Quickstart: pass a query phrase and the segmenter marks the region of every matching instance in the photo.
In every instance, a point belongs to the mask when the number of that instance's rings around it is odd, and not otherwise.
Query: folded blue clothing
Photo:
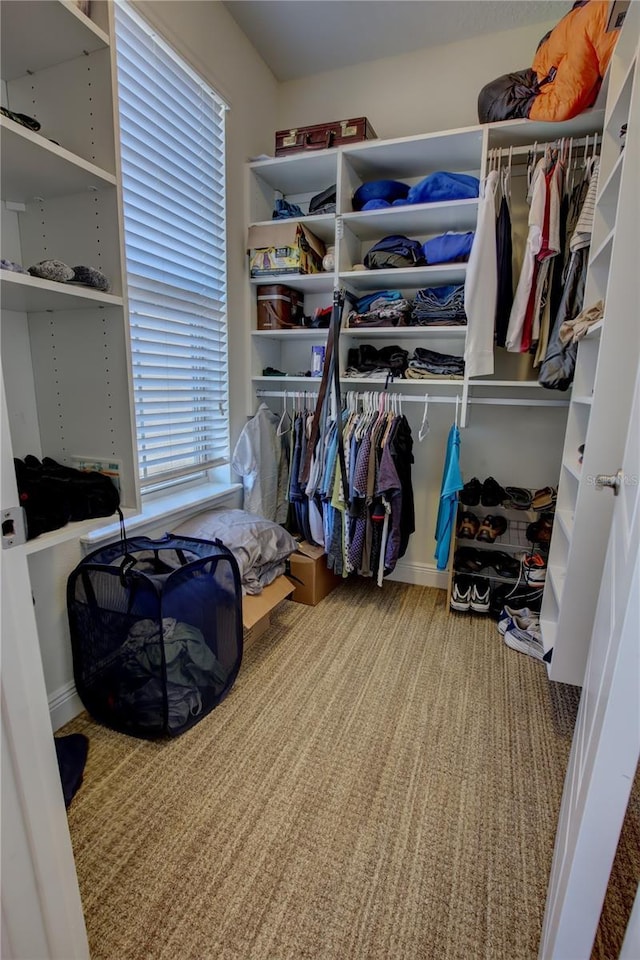
[[[362,207],[362,211],[390,208],[391,204],[387,201],[380,198],[375,198],[367,201]],[[401,200],[400,203],[404,203],[407,201]],[[394,204],[398,202],[399,201],[394,201]]]
[[[276,198],[275,203],[275,208],[272,214],[272,219],[276,220],[281,219],[296,218],[304,216],[302,209],[298,205],[285,200],[285,199]]]
[[[381,200],[385,201],[389,204],[398,199],[406,198],[409,191],[408,184],[393,180],[384,179],[368,182],[363,184],[355,191],[352,202],[354,210],[358,211],[363,209],[364,205],[372,200]]]
[[[428,265],[451,262],[468,260],[474,237],[474,231],[463,233],[447,232],[423,243],[423,253]]]
[[[413,204],[474,198],[479,196],[479,178],[464,174],[439,171],[427,176],[417,184],[411,187],[406,198],[406,203]]]
[[[372,304],[377,300],[398,301],[402,299],[402,294],[400,290],[382,290],[367,295],[357,300],[355,306],[355,311],[359,314],[366,313]]]
[[[447,306],[453,301],[457,302],[463,298],[464,294],[464,284],[451,284],[425,288],[417,291],[415,301],[416,306],[424,304],[431,306]]]

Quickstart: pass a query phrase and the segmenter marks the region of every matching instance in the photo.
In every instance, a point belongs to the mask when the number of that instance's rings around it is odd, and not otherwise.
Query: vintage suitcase
[[[276,132],[275,143],[275,156],[281,156],[303,151],[323,149],[338,146],[347,145],[361,141],[378,138],[367,118],[361,117],[351,119],[284,130]]]
[[[303,319],[303,295],[297,291],[283,284],[272,284],[257,286],[257,330],[268,330],[287,329],[301,326]]]

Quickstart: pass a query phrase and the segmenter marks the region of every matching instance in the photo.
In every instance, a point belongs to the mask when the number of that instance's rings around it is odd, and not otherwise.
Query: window
[[[115,3],[117,73],[119,99],[125,246],[130,316],[133,382],[141,488],[200,473],[229,460],[225,242],[225,104],[181,58],[124,2]]]

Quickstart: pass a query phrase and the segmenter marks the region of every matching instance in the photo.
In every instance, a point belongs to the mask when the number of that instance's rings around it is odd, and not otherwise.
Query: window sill
[[[164,519],[170,519],[172,527],[197,512],[196,508],[203,509],[221,501],[229,499],[243,488],[241,483],[218,483],[203,484],[176,492],[168,493],[148,499],[140,512],[125,518],[126,534],[144,535],[147,528],[155,526]],[[120,526],[117,522],[92,530],[81,538],[81,543],[93,549],[120,537]]]

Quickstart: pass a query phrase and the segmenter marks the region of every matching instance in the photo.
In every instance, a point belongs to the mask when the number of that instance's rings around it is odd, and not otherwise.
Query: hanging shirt
[[[275,433],[280,419],[263,402],[255,414],[243,428],[234,450],[231,465],[233,470],[242,477],[244,493],[243,509],[272,521],[276,521],[276,515],[280,515],[279,504],[285,497],[284,490],[279,491],[279,480],[282,451],[280,440]]]
[[[535,279],[537,256],[541,247],[547,187],[545,174],[546,160],[543,156],[538,162],[533,175],[531,206],[528,220],[529,228],[523,262],[509,321],[506,339],[506,349],[512,352],[520,352],[527,308]]]
[[[479,203],[477,226],[468,263],[464,294],[464,306],[468,321],[467,334],[464,358],[467,375],[471,377],[491,375],[494,371],[494,332],[497,296],[497,270],[495,193],[499,174],[494,170],[489,173],[484,183]]]
[[[457,492],[463,489],[463,482],[459,464],[460,432],[456,424],[453,424],[449,432],[437,520],[435,537],[437,541],[435,555],[438,570],[446,570],[457,508]]]

